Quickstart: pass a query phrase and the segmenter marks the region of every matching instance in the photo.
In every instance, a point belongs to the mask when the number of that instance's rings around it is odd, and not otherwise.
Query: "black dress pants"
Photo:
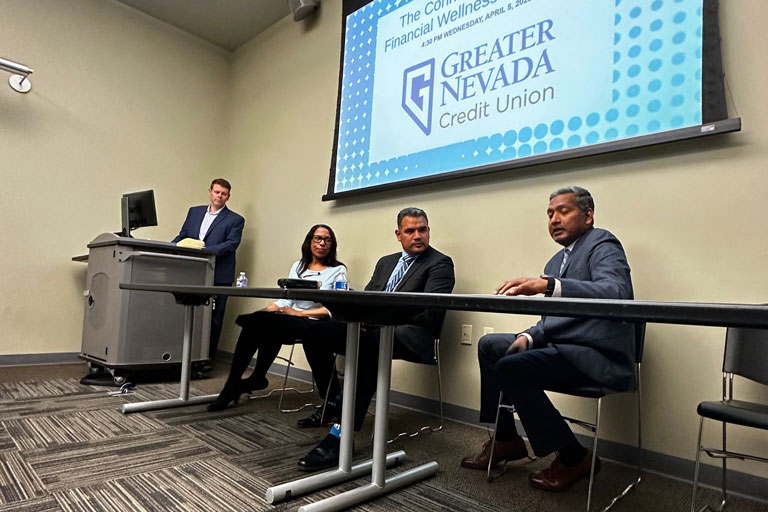
[[[354,427],[355,431],[360,431],[372,398],[376,391],[378,368],[378,360],[380,328],[363,326],[361,330],[358,357]],[[330,397],[338,396],[341,390],[336,375],[333,371],[333,364],[334,354],[344,354],[346,350],[346,336],[335,338],[332,343],[304,343],[305,354],[312,369],[315,380],[318,386],[318,392],[324,397],[325,391],[330,384]],[[422,358],[415,354],[395,337],[393,341],[393,359],[402,359],[419,362]]]
[[[223,323],[228,296],[224,295],[216,295],[214,298],[215,307],[212,312],[211,319],[211,328],[210,332],[208,358],[210,359],[214,359],[217,352],[218,344]]]
[[[237,322],[242,328],[235,350],[227,385],[235,384],[241,379],[255,353],[257,353],[256,366],[250,378],[256,381],[263,379],[284,344],[304,343],[306,345],[323,345],[338,337],[343,337],[346,330],[346,324],[330,319],[314,319],[262,311],[239,316]]]
[[[518,335],[501,333],[483,336],[478,345],[478,355],[481,373],[481,401],[480,422],[491,423],[495,421],[499,392],[503,392],[504,402],[515,407],[535,454],[541,457],[570,445],[577,440],[565,421],[543,390],[566,390],[573,386],[598,385],[591,377],[575,368],[553,347],[527,350],[521,353],[506,355],[506,350]],[[506,441],[517,434],[513,414],[500,414],[497,437]]]

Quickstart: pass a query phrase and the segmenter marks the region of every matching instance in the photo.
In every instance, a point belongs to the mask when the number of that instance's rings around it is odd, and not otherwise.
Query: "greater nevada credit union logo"
[[[433,58],[406,69],[403,75],[402,107],[416,124],[426,135],[430,135],[432,126],[432,111],[434,88],[434,80],[435,60]]]

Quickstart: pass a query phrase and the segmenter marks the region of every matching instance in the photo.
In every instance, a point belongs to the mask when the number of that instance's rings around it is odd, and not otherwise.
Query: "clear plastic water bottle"
[[[337,277],[336,281],[335,281],[333,286],[334,290],[349,290],[349,285],[347,279],[346,273],[340,273]]]
[[[236,287],[242,287],[244,288],[248,286],[248,280],[245,272],[240,272],[238,277],[236,281]]]

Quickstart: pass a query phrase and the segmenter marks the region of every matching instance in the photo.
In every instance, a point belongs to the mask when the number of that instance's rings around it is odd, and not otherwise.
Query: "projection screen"
[[[740,120],[727,118],[720,52],[717,0],[345,0],[343,9],[341,69],[335,136],[328,188],[324,200],[527,166],[569,158],[739,130]]]

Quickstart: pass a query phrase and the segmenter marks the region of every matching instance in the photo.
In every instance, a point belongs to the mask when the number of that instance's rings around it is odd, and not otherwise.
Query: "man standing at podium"
[[[171,241],[175,243],[188,238],[203,241],[206,249],[216,252],[216,261],[214,277],[214,285],[231,286],[234,281],[236,258],[236,250],[240,243],[245,219],[225,206],[230,197],[231,185],[226,179],[218,178],[212,181],[209,190],[210,205],[191,206],[179,234]],[[217,295],[214,299],[214,307],[212,315],[208,358],[213,359],[216,353],[224,316],[227,296]]]

